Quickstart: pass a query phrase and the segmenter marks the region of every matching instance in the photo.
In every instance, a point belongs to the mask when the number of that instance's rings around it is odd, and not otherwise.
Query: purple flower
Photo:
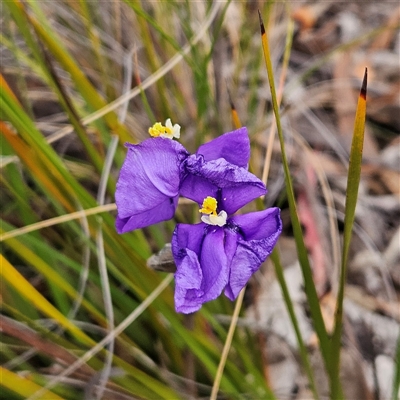
[[[264,184],[246,169],[250,155],[250,145],[246,127],[227,133],[199,147],[195,155],[190,155],[183,146],[177,142],[164,137],[156,137],[148,139],[137,145],[127,144],[128,152],[120,172],[115,195],[118,213],[116,221],[116,228],[119,233],[123,233],[173,218],[179,194],[200,203],[208,195],[220,198],[220,206],[230,214],[253,199],[267,193]],[[160,135],[165,135],[164,130],[168,128],[171,132],[175,128],[171,128],[155,125],[150,129],[161,131]]]
[[[282,230],[282,225],[279,208],[270,208],[266,210],[242,215],[229,216],[225,210],[217,210],[217,200],[212,197],[206,197],[200,210],[203,214],[201,223],[193,225],[187,224],[178,224],[174,232],[172,240],[172,251],[177,268],[175,275],[175,307],[177,312],[191,313],[200,309],[203,303],[217,298],[223,292],[229,299],[234,300],[253,274],[271,253]],[[234,199],[230,201],[225,200],[225,204],[234,204]]]

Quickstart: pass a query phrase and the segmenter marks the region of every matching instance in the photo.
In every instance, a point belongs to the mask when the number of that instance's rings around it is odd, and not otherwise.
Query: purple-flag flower
[[[247,129],[243,128],[225,134],[201,146],[195,154],[190,155],[184,147],[177,142],[169,139],[179,136],[180,127],[176,123],[173,127],[171,121],[167,119],[166,126],[156,123],[149,131],[153,138],[148,139],[137,145],[127,144],[128,152],[118,179],[115,197],[118,211],[116,222],[117,233],[123,233],[173,218],[179,195],[200,202],[207,195],[221,198],[220,204],[230,215],[242,206],[255,198],[265,194],[266,190],[262,182],[247,170],[247,166],[250,155],[250,146]]]
[[[200,309],[203,303],[217,298],[223,292],[229,299],[234,300],[253,274],[271,253],[282,230],[282,225],[279,208],[270,208],[262,211],[228,217],[228,212],[217,207],[218,201],[213,197],[206,197],[200,210],[203,214],[201,223],[193,225],[187,224],[178,224],[175,229],[172,240],[172,251],[177,268],[175,275],[175,307],[177,312],[191,313]],[[225,204],[234,205],[234,199],[229,202],[225,200]]]

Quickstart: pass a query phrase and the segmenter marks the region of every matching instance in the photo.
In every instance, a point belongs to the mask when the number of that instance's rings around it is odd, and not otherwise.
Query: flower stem
[[[245,290],[245,286],[239,294],[236,303],[229,329],[219,364],[210,396],[210,400],[216,400],[218,392],[224,369],[229,352],[231,345],[234,333],[237,323],[239,314],[243,301]]]

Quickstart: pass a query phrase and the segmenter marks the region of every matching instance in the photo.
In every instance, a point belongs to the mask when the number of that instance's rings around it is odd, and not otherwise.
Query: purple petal
[[[120,172],[115,195],[118,213],[116,227],[119,234],[172,218],[175,211],[181,176],[181,163],[188,155],[185,149],[178,142],[162,138],[151,138],[137,145],[127,144],[128,152]]]
[[[277,208],[271,208],[266,210],[232,217],[229,222],[237,224],[242,237],[239,237],[237,249],[232,261],[230,269],[229,283],[227,285],[224,293],[229,299],[234,300],[253,274],[258,270],[260,266],[271,253],[275,245],[282,230],[282,223],[280,217],[280,210]]]
[[[199,261],[199,257],[203,240],[206,230],[205,224],[201,223],[196,225],[182,224],[178,224],[175,229],[173,234],[171,243],[172,251],[177,269],[175,276],[175,307],[177,312],[190,313],[198,310],[202,304],[200,297],[202,292],[200,289],[203,276]]]
[[[202,289],[204,293],[203,298],[204,302],[212,300],[218,297],[222,292],[228,282],[229,270],[230,263],[236,249],[236,235],[230,235],[226,237],[224,228],[217,227],[213,229],[210,229],[204,238],[201,255],[201,263],[203,274]]]
[[[241,215],[236,215],[230,218],[230,222],[232,222],[236,225],[239,226],[244,240],[261,240],[267,237],[274,236],[278,232],[278,236],[282,229],[282,222],[280,216],[280,209],[276,207],[272,207],[265,210]]]
[[[236,186],[227,187],[222,189],[221,193],[220,208],[226,211],[230,216],[242,207],[247,204],[251,201],[267,193],[267,191],[263,183],[258,178],[254,178],[258,181],[248,182],[244,182],[240,183]]]
[[[126,218],[120,218],[117,214],[116,223],[116,228],[117,232],[121,234],[137,229],[152,225],[157,223],[163,220],[168,220],[173,218],[178,201],[178,196],[171,198],[166,197],[164,201],[153,208],[140,212]]]
[[[232,214],[240,208],[254,199],[266,193],[265,185],[254,175],[249,172],[244,168],[238,167],[228,162],[222,158],[215,160],[205,162],[202,156],[193,155],[188,157],[185,163],[185,171],[188,173],[181,183],[180,194],[201,204],[206,196],[210,196],[215,197],[218,192],[219,210],[225,210],[228,214]]]
[[[202,273],[199,261],[196,253],[190,250],[187,250],[187,254],[180,267],[180,272],[175,272],[175,290],[174,299],[176,311],[187,314],[192,313],[199,310],[204,302],[201,299],[201,290],[197,288],[197,283],[201,284],[202,277]],[[194,284],[195,288],[186,287]]]
[[[247,283],[250,278],[258,269],[262,262],[256,255],[252,250],[252,247],[245,244],[239,242],[237,248],[236,253],[232,261],[229,278],[229,281],[225,288],[224,294],[232,301],[236,298],[241,290]]]
[[[222,292],[228,282],[229,266],[231,260],[236,250],[236,235],[231,232],[225,236],[225,228],[207,226],[206,224],[202,223],[195,225],[178,224],[174,232],[172,240],[172,250],[177,268],[175,276],[175,307],[177,312],[190,313],[199,310],[203,303],[217,298]]]
[[[180,259],[185,256],[186,249],[189,249],[193,251],[197,254],[201,254],[201,248],[204,237],[207,231],[207,225],[203,223],[195,224],[183,224],[179,223],[174,230],[171,244],[172,246],[172,250],[176,263],[179,263]]]
[[[247,128],[243,127],[234,131],[226,133],[207,143],[200,146],[196,154],[203,156],[205,161],[215,160],[219,158],[223,158],[227,161],[238,166],[246,168],[250,157],[250,143]]]
[[[208,195],[212,197],[217,198],[218,191],[218,187],[204,177],[188,173],[184,179],[181,184],[180,191],[180,195],[187,198],[195,201],[201,205],[203,201]]]

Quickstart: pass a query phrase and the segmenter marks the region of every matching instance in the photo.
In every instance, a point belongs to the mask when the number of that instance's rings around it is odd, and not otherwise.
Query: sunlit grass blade
[[[42,388],[42,387],[31,380],[27,378],[21,376],[0,366],[0,385],[7,389],[12,393],[17,394],[23,398],[28,398]],[[63,398],[52,392],[45,390],[41,398],[41,399],[54,400],[62,400]]]
[[[0,269],[0,273],[3,279],[6,281],[24,296],[28,300],[32,302],[35,306],[47,316],[56,320],[62,326],[73,334],[77,339],[86,344],[92,345],[94,342],[67,318],[57,309],[24,278],[1,254],[0,256],[0,260],[2,268]]]
[[[343,304],[349,249],[350,246],[357,202],[361,170],[365,127],[366,111],[367,77],[367,70],[366,68],[364,76],[358,101],[355,119],[353,138],[350,153],[346,197],[345,212],[343,234],[343,242],[342,255],[338,294],[335,315],[335,326],[332,338],[331,351],[331,359],[332,377],[336,380],[332,386],[331,399],[334,400],[344,397],[341,392],[341,387],[339,379],[340,357],[340,353],[342,334]]]
[[[230,92],[228,88],[228,94],[230,105],[231,110],[231,114],[233,125],[235,129],[238,129],[243,126],[242,125],[237,111],[233,101],[232,98],[232,97]]]
[[[17,98],[14,93],[11,89],[7,82],[4,78],[2,74],[0,72],[0,90],[6,92],[7,92],[8,96],[10,96],[13,100],[16,103],[20,105],[20,104]],[[1,115],[2,118],[5,118],[3,117],[5,116]]]
[[[32,238],[29,242],[36,251],[35,252],[24,243],[24,242],[14,238],[10,238],[6,243],[7,247],[12,250],[33,267],[53,285],[57,287],[60,292],[68,295],[72,299],[76,298],[77,294],[75,289],[58,271],[51,267],[42,254],[42,252],[47,252],[49,260],[53,261],[57,259],[56,252],[44,243],[40,244],[37,239]],[[100,324],[104,324],[105,321],[101,313],[90,303],[83,298],[82,303],[92,317],[96,319]],[[7,225],[5,221],[1,221],[3,225]],[[64,262],[68,263],[67,258],[64,258]],[[1,228],[0,233],[2,233]]]
[[[312,272],[304,242],[302,230],[297,212],[293,186],[286,154],[283,133],[280,118],[279,109],[275,87],[273,70],[270,53],[269,46],[263,21],[259,12],[262,44],[269,83],[274,113],[276,118],[277,130],[280,142],[285,181],[293,232],[295,238],[298,256],[303,275],[305,290],[315,331],[319,339],[321,351],[327,371],[329,370],[329,352],[330,344],[322,315],[316,290],[313,280]]]
[[[49,171],[46,172],[46,168],[41,161],[39,157],[42,153],[33,152],[21,138],[20,136],[16,135],[10,130],[6,124],[0,122],[0,132],[12,147],[15,152],[26,165],[46,194],[55,199],[66,209],[72,211],[71,201],[59,185],[55,185],[53,180],[51,178]],[[51,172],[55,173],[55,167]]]
[[[83,206],[94,206],[95,202],[71,175],[55,151],[46,141],[42,134],[36,127],[34,123],[25,112],[11,94],[4,90],[0,90],[0,99],[4,114],[3,118],[11,123],[16,130],[18,131],[19,135],[15,135],[13,131],[4,123],[0,121],[0,131],[13,148],[22,161],[26,163],[30,171],[35,170],[35,173],[41,173],[42,177],[42,184],[46,180],[53,183],[47,186],[48,191],[53,192],[56,190],[62,194],[55,196],[70,211],[74,211],[73,207],[66,205],[72,202],[72,199],[78,197]],[[29,157],[33,157],[37,160],[34,163]]]
[[[39,230],[48,227],[66,222],[72,221],[78,219],[92,215],[95,215],[114,210],[116,210],[116,205],[114,203],[103,205],[84,210],[78,211],[71,213],[55,217],[48,220],[43,220],[39,222],[29,225],[24,226],[24,227],[3,233],[0,233],[0,242],[1,242],[10,238],[15,237]]]
[[[278,88],[277,96],[277,100],[278,108],[281,104],[281,101],[283,96],[284,86],[289,66],[289,62],[291,53],[294,31],[294,21],[290,19],[288,23],[284,54],[283,57],[281,75],[280,73]],[[269,131],[268,138],[268,142],[264,165],[263,172],[261,180],[267,185],[270,166],[272,157],[274,140],[275,140],[276,125],[272,123]]]

